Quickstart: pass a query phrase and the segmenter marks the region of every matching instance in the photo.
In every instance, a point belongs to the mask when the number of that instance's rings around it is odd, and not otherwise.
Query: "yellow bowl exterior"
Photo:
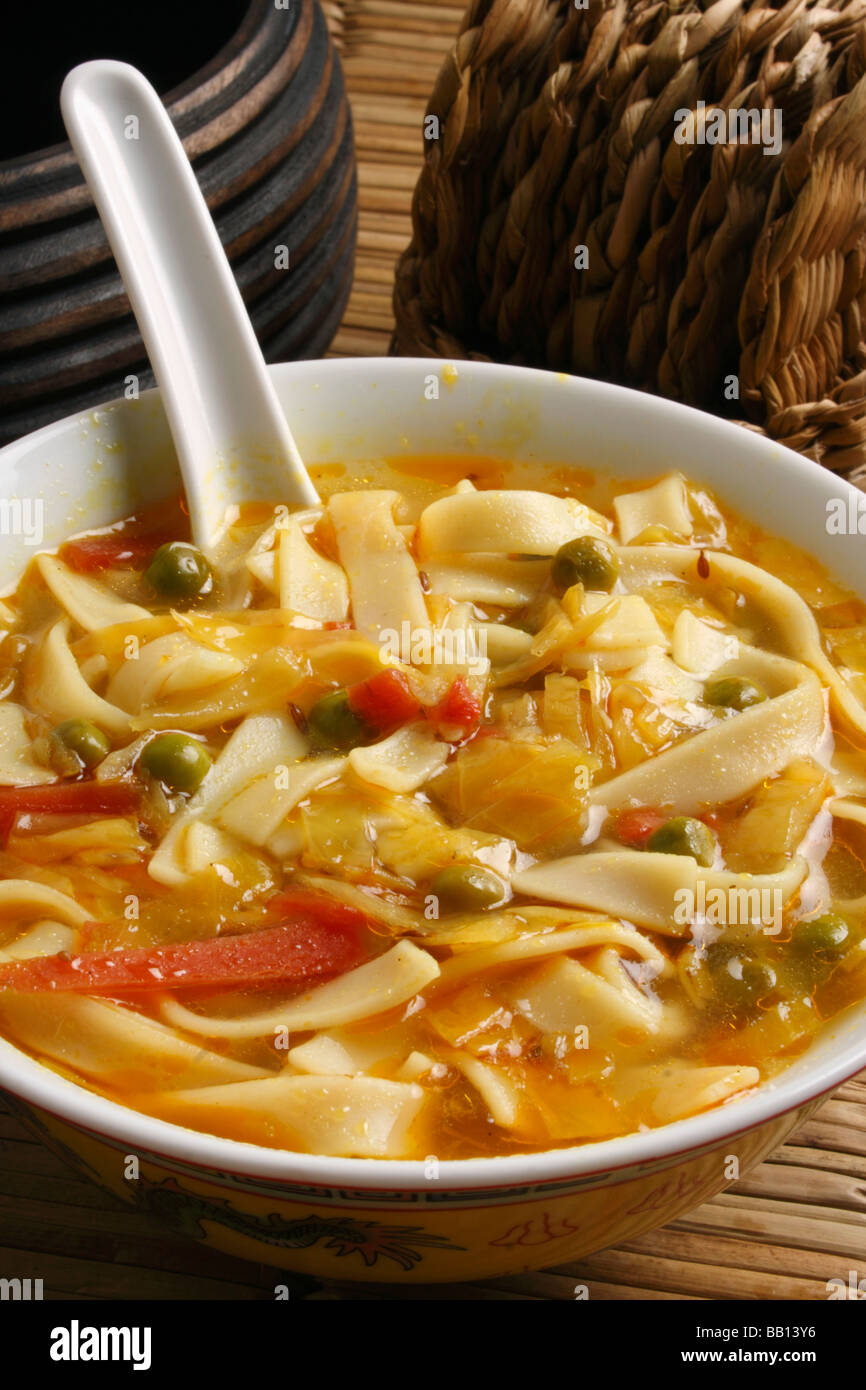
[[[425,1191],[355,1190],[307,1186],[209,1170],[155,1154],[124,1152],[122,1144],[88,1132],[17,1099],[8,1098],[19,1118],[56,1154],[122,1199],[174,1229],[228,1254],[320,1278],[395,1283],[448,1282],[502,1276],[565,1263],[645,1233],[708,1201],[776,1148],[814,1109],[820,1098],[713,1146],[652,1163],[534,1185],[438,1191],[435,1176]]]

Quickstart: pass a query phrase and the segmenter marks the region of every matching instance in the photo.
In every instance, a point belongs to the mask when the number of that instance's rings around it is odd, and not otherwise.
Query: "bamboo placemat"
[[[268,1299],[277,1283],[290,1283],[301,1297],[348,1299],[440,1299],[573,1300],[575,1284],[586,1284],[592,1300],[756,1299],[824,1300],[829,1278],[843,1278],[866,1259],[866,1072],[840,1089],[784,1147],[728,1191],[665,1228],[572,1265],[502,1280],[467,1285],[422,1287],[322,1285],[207,1250],[160,1228],[153,1218],[125,1206],[70,1171],[26,1133],[0,1102],[0,1270],[43,1280],[46,1299]],[[461,7],[432,0],[325,0],[324,7],[341,52],[354,113],[360,188],[359,240],[354,289],[331,355],[386,354],[392,328],[391,289],[395,261],[410,238],[410,202],[421,157],[421,130],[426,98],[461,18]]]
[[[438,71],[459,27],[464,6],[429,0],[326,0],[325,9],[341,55],[354,121],[359,191],[359,226],[354,284],[348,305],[329,356],[386,355],[394,322],[391,303],[395,263],[411,238],[410,204],[422,157],[422,127],[426,104]]]

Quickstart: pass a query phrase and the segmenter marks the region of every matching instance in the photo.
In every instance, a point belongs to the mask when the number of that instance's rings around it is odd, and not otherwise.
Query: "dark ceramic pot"
[[[163,98],[190,157],[268,361],[322,356],[340,321],[351,286],[357,219],[357,196],[351,119],[340,65],[318,0],[290,0],[284,9],[270,0],[251,0],[236,33],[211,61]],[[0,444],[57,419],[123,393],[126,376],[135,373],[143,387],[153,384],[143,346],[108,245],[70,145],[60,144],[0,164]]]

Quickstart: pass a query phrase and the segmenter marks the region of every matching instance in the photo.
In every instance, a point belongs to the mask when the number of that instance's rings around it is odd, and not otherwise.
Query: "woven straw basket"
[[[866,481],[866,0],[795,0],[779,5],[720,0],[713,5],[595,0],[578,9],[573,0],[473,0],[431,95],[425,132],[425,163],[413,197],[413,241],[398,264],[394,352],[495,359],[542,366],[634,385],[746,422],[855,480]],[[714,111],[754,111],[782,139],[770,143],[731,119],[726,138],[708,124]]]

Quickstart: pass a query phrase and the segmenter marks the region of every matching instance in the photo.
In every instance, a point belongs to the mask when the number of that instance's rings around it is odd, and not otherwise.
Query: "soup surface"
[[[505,460],[442,458],[383,464],[357,479],[335,464],[315,474],[324,505],[308,512],[250,505],[232,519],[217,557],[209,561],[190,544],[183,509],[173,502],[35,557],[0,614],[0,1031],[56,1070],[132,1107],[189,1127],[279,1148],[342,1156],[457,1158],[577,1144],[656,1126],[735,1100],[803,1051],[826,1020],[866,995],[866,608],[808,559],[732,515],[700,486],[678,475],[621,487],[574,468],[535,470],[531,481]]]

